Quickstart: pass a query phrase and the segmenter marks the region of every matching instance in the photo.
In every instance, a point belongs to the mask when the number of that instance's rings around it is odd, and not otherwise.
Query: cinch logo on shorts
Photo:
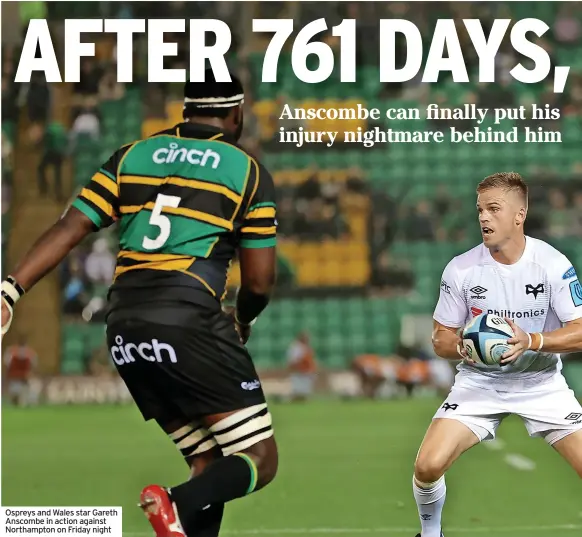
[[[173,163],[177,161],[184,163],[186,161],[193,165],[206,166],[209,160],[212,159],[211,168],[216,169],[220,163],[220,155],[214,151],[207,149],[204,152],[196,149],[188,149],[184,147],[180,147],[178,143],[170,143],[168,148],[162,148],[158,149],[153,153],[152,158],[153,162],[157,164],[164,164]]]
[[[163,362],[163,353],[165,352],[167,358],[173,363],[177,363],[177,357],[174,348],[168,344],[160,342],[156,339],[152,339],[151,343],[146,342],[138,344],[130,343],[124,344],[123,338],[119,335],[115,337],[115,346],[112,346],[110,350],[111,357],[115,363],[120,366],[129,363],[135,362],[138,357],[150,362]]]
[[[241,384],[241,388],[245,390],[251,391],[252,390],[258,389],[261,385],[259,380],[254,380],[250,382],[242,382]]]

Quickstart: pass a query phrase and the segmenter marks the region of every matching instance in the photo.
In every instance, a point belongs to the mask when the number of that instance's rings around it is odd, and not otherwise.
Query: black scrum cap
[[[205,69],[205,82],[191,82],[187,81],[184,88],[184,116],[195,115],[197,110],[204,109],[226,109],[234,107],[244,102],[244,94],[242,85],[239,79],[231,73],[231,82],[217,82],[212,69]]]

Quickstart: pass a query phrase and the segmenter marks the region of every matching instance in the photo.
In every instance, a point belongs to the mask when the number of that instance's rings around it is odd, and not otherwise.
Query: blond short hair
[[[518,193],[522,197],[525,204],[527,205],[528,199],[528,187],[521,175],[516,172],[497,172],[487,177],[481,181],[477,187],[477,194],[489,189],[496,188],[500,188],[507,191],[512,191]]]

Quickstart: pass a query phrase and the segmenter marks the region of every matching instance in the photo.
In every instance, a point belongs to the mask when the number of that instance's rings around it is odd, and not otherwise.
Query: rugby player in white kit
[[[582,289],[574,268],[564,255],[545,242],[526,236],[523,227],[527,212],[528,189],[520,175],[512,172],[494,174],[483,180],[477,188],[477,207],[483,243],[450,261],[444,271],[440,289],[440,297],[434,313],[433,347],[436,353],[443,358],[454,360],[462,358],[453,388],[443,405],[438,409],[421,445],[414,468],[413,488],[421,523],[421,533],[416,537],[438,537],[442,535],[441,518],[446,496],[445,473],[461,454],[481,441],[495,438],[496,430],[505,415],[515,414],[521,417],[530,436],[543,437],[574,469],[582,479],[582,407],[561,373],[561,354],[582,351]],[[482,312],[506,317],[516,336],[508,341],[513,346],[504,355],[501,366],[484,366],[471,361],[464,350],[458,332],[470,319]]]

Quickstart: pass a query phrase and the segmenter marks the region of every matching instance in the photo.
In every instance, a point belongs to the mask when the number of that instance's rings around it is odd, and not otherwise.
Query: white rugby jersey
[[[548,332],[559,328],[565,323],[582,317],[582,288],[573,266],[567,257],[545,242],[526,236],[526,247],[520,260],[512,265],[501,264],[493,259],[488,248],[482,244],[452,259],[445,268],[440,287],[440,296],[433,316],[436,321],[445,326],[456,328],[463,327],[473,317],[485,312],[510,318],[526,332]],[[562,363],[559,355],[541,352],[526,351],[516,362],[503,366],[491,366],[459,364],[458,381],[480,386],[489,386],[502,391],[514,391],[561,378]]]

